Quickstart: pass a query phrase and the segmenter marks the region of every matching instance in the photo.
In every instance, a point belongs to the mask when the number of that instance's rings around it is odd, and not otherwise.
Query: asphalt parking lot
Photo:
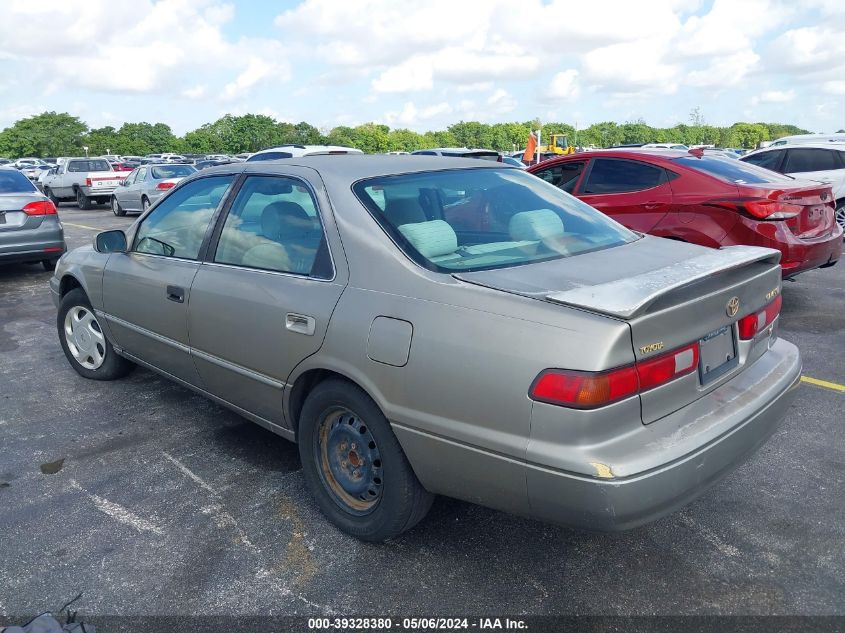
[[[198,396],[140,368],[121,382],[84,381],[66,362],[58,342],[47,274],[40,266],[16,265],[0,268],[0,610],[0,616],[24,616],[55,609],[82,592],[74,606],[96,623],[95,614],[391,614],[420,616],[466,614],[845,614],[845,413],[845,392],[804,383],[783,427],[752,460],[685,510],[644,528],[616,535],[594,534],[552,526],[448,499],[438,499],[428,517],[413,531],[384,545],[367,545],[344,535],[322,518],[304,487],[296,446]],[[780,335],[800,345],[807,377],[845,384],[845,265],[806,274],[784,287]],[[70,248],[89,243],[97,230],[128,226],[134,218],[117,218],[104,206],[85,213],[65,204],[60,210]]]

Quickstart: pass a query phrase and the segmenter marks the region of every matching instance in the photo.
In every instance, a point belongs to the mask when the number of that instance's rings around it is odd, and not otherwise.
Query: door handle
[[[312,316],[293,313],[286,313],[285,326],[287,330],[311,336],[315,333],[316,322]]]
[[[184,288],[168,285],[166,288],[167,299],[179,303],[184,303],[185,292]]]
[[[651,201],[653,202],[647,202],[642,204],[641,206],[646,209],[655,209],[661,206],[661,202],[655,202]]]

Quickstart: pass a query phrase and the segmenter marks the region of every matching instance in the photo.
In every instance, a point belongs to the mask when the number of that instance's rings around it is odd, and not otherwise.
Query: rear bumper
[[[62,226],[57,222],[52,222],[48,225],[44,222],[39,228],[28,230],[19,230],[0,233],[0,261],[8,263],[13,262],[39,261],[47,259],[58,259],[66,250]]]
[[[544,520],[593,530],[612,531],[630,529],[657,519],[688,503],[743,463],[778,429],[794,397],[794,391],[800,380],[801,362],[797,348],[786,341],[777,341],[765,355],[735,378],[698,401],[631,434],[626,440],[630,450],[630,465],[647,461],[653,464],[649,469],[628,476],[614,477],[616,463],[601,456],[601,447],[591,448],[598,477],[562,471],[531,464],[526,467],[526,479],[531,515]],[[693,446],[701,441],[694,449],[678,456],[679,446]]]
[[[757,221],[743,217],[731,231],[732,243],[740,243],[777,249],[782,253],[781,264],[783,268],[783,277],[788,278],[807,271],[824,266],[833,266],[843,253],[843,231],[834,223],[833,233],[825,237],[805,240],[795,236],[783,222],[771,222]],[[738,230],[740,235],[734,235]]]

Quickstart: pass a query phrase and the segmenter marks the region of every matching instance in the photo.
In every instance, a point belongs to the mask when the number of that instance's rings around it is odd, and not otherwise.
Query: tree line
[[[462,146],[507,151],[523,148],[531,131],[541,128],[544,140],[552,134],[567,134],[571,144],[601,147],[630,143],[671,142],[689,144],[711,144],[723,147],[754,148],[761,142],[807,131],[793,125],[739,122],[727,127],[706,125],[696,108],[691,115],[689,124],[680,124],[667,128],[654,128],[641,120],[623,123],[603,122],[578,130],[566,123],[532,121],[490,124],[472,121],[462,121],[449,126],[444,130],[420,133],[407,129],[392,129],[383,124],[367,123],[353,127],[339,126],[329,129],[320,129],[306,122],[295,123],[279,122],[269,116],[248,114],[241,116],[227,115],[178,137],[165,123],[125,123],[118,128],[111,126],[91,128],[79,118],[66,113],[47,112],[20,120],[0,132],[0,156],[11,158],[27,156],[39,157],[81,155],[85,146],[91,156],[109,153],[123,155],[142,155],[167,151],[193,154],[253,152],[271,146],[285,144],[330,144],[356,147],[367,153],[414,150],[437,147]]]

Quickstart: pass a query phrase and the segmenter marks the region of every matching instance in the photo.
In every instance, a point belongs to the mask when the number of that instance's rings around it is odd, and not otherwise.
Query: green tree
[[[111,126],[104,126],[106,127],[90,130],[83,138],[83,145],[89,147],[89,155],[101,155],[110,152],[115,153],[119,147],[119,136],[117,130]]]
[[[356,137],[355,130],[347,126],[339,126],[332,129],[326,137],[325,140],[326,144],[355,147]]]
[[[0,133],[0,155],[12,157],[33,156],[44,157],[48,156],[77,155],[82,154],[83,138],[89,127],[78,118],[66,113],[47,112],[20,120]]]
[[[411,152],[423,148],[423,139],[422,135],[407,129],[394,129],[389,132],[388,137],[388,151],[402,151]]]

